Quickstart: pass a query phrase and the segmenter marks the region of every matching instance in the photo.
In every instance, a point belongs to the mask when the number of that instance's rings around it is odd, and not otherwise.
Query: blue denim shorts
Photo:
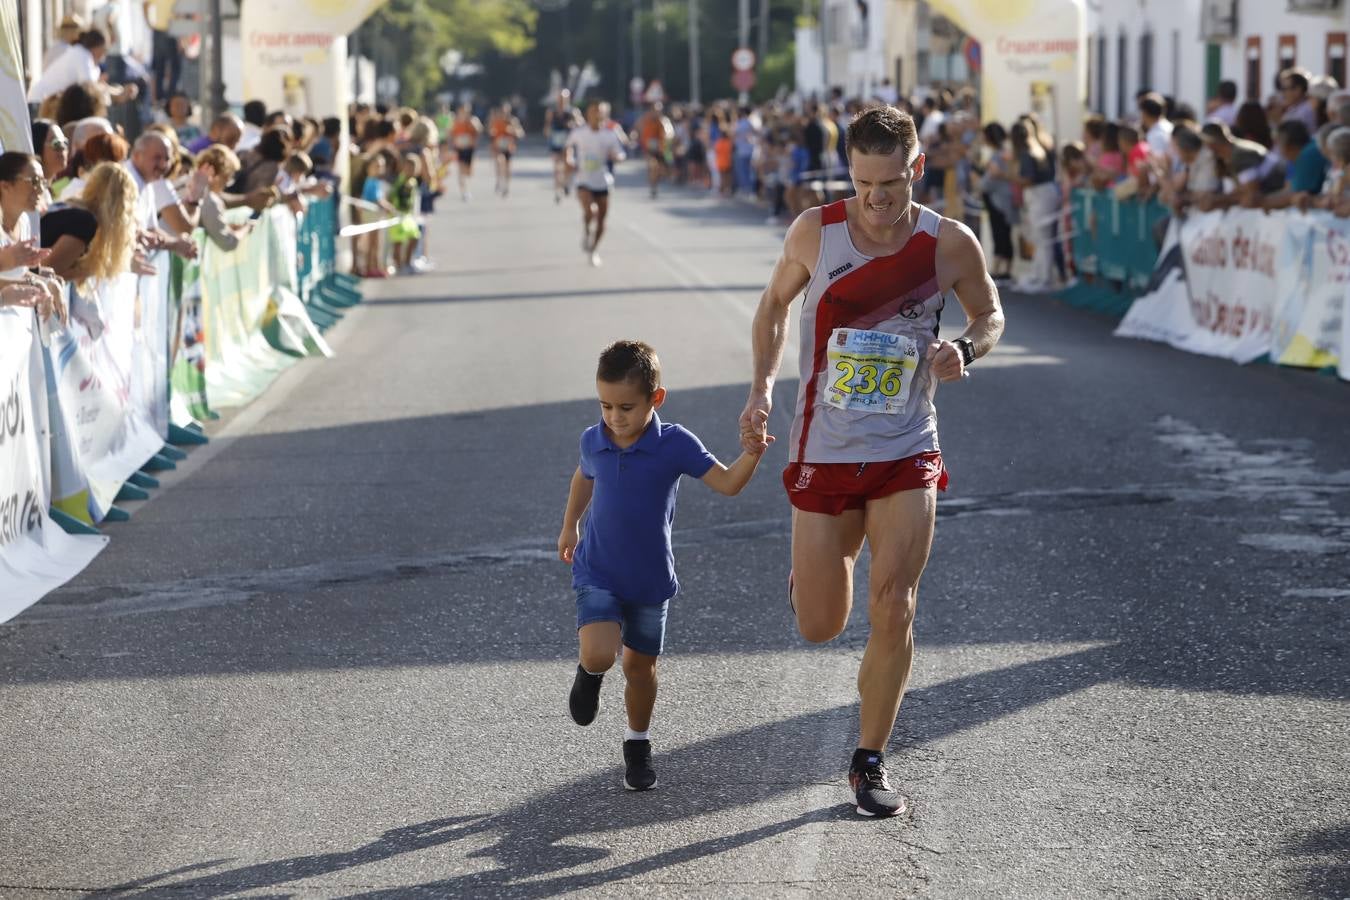
[[[586,586],[576,587],[577,603],[577,627],[599,622],[618,622],[621,626],[623,644],[636,652],[659,657],[663,648],[668,605],[668,600],[655,605],[624,602],[610,591],[601,588]]]

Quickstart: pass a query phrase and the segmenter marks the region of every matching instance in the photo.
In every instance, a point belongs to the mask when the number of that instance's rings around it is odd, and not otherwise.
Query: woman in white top
[[[101,83],[102,75],[100,65],[108,52],[106,35],[96,29],[83,32],[76,43],[62,53],[34,82],[29,92],[29,102],[39,104],[51,97],[59,94],[72,85],[83,83],[99,84],[109,102],[123,102],[136,98],[139,89],[133,84],[114,86]]]
[[[30,215],[44,205],[47,185],[39,160],[31,154],[14,151],[0,154],[0,287],[15,285],[40,288],[47,296],[40,300],[28,289],[9,293],[8,297],[21,296],[29,300],[18,305],[35,306],[43,320],[54,315],[64,322],[67,315],[63,295],[64,283],[48,269],[40,268],[48,252],[39,249],[31,233]]]

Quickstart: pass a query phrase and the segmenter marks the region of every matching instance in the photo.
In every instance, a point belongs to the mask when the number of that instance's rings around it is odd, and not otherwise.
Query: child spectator
[[[374,222],[381,213],[392,215],[397,211],[389,201],[388,167],[385,154],[381,152],[374,155],[367,161],[361,197],[364,202],[377,206],[377,210],[366,210],[363,219]],[[380,232],[376,231],[362,235],[364,245],[358,248],[358,258],[365,261],[359,272],[365,277],[380,278],[390,275],[382,259]]]
[[[415,274],[412,264],[412,253],[421,232],[415,215],[420,205],[420,183],[422,176],[422,162],[418,153],[406,153],[403,157],[400,171],[394,180],[390,194],[390,202],[399,220],[389,229],[389,239],[392,249],[393,261],[399,275]]]
[[[735,188],[733,175],[734,157],[734,142],[729,132],[724,130],[720,133],[715,142],[714,147],[715,166],[717,170],[721,194],[725,196],[732,196]]]
[[[721,465],[693,434],[679,425],[664,423],[655,414],[667,398],[654,348],[637,341],[619,341],[601,352],[596,378],[602,420],[581,434],[580,463],[573,475],[558,547],[559,559],[571,564],[577,600],[579,662],[567,703],[575,723],[588,726],[597,716],[602,680],[622,648],[627,729],[623,747],[626,789],[640,791],[654,787],[658,778],[651,764],[650,722],[657,691],[656,664],[663,647],[669,601],[678,591],[671,546],[671,531],[680,476],[699,478],[719,494],[735,495],[750,481],[761,456],[743,452],[730,468]],[[588,509],[583,535],[580,521]]]

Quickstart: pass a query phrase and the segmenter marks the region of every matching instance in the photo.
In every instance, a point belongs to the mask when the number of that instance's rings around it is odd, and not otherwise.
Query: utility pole
[[[643,65],[640,21],[642,0],[633,0],[631,39],[632,44],[633,78],[643,78]]]
[[[699,0],[688,0],[689,36],[689,46],[690,100],[692,104],[697,105],[701,104],[701,68],[698,8]]]
[[[738,47],[748,47],[750,42],[750,0],[739,0],[739,37]],[[749,101],[749,95],[747,91],[741,91],[739,95],[739,105],[746,105]]]
[[[210,35],[210,107],[212,120],[226,111],[225,87],[223,81],[223,47],[222,0],[210,0],[207,13],[209,21]]]

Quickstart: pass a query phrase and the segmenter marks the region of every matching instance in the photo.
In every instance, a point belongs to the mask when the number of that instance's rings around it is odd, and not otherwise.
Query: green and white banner
[[[100,536],[69,536],[48,517],[48,499],[44,476],[46,441],[39,427],[46,416],[39,406],[47,401],[42,351],[36,340],[36,321],[30,309],[0,309],[0,622],[4,622],[80,572],[105,547],[107,539]]]

